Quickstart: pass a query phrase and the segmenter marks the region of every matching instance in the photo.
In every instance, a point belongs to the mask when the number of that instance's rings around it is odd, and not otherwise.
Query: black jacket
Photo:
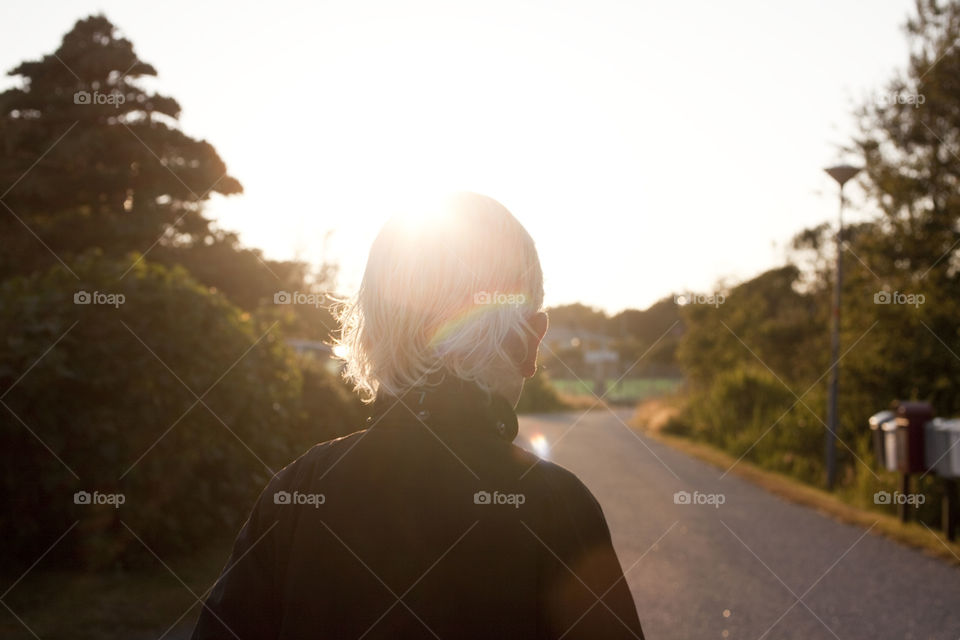
[[[570,472],[511,444],[517,433],[517,416],[501,396],[488,397],[476,386],[449,377],[445,383],[396,397],[377,398],[366,430],[316,446],[277,474],[267,486],[238,536],[232,555],[202,611],[192,639],[419,638],[644,638],[635,605],[614,550],[602,510],[588,489]]]

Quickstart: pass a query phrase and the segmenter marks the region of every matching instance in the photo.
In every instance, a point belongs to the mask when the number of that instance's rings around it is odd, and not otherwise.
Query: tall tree
[[[863,460],[870,458],[866,417],[897,399],[930,400],[939,415],[956,415],[960,406],[960,243],[960,0],[917,0],[915,16],[906,24],[912,52],[906,69],[859,111],[861,130],[850,150],[860,155],[865,168],[862,181],[875,216],[844,230],[844,287],[842,299],[839,454],[842,483],[872,493],[877,487]],[[687,330],[678,353],[694,385],[687,420],[692,432],[704,433],[734,453],[811,480],[819,477],[824,427],[816,412],[826,413],[827,334],[834,272],[834,236],[829,224],[802,231],[793,243],[804,270],[792,266],[772,270],[734,288],[718,310],[692,305],[683,312]],[[753,409],[777,395],[780,399],[764,409]],[[932,509],[920,516],[932,520],[936,515]]]
[[[95,247],[107,256],[123,258],[132,252],[146,253],[148,259],[169,265],[182,264],[198,281],[225,294],[232,302],[249,311],[270,300],[278,290],[318,291],[330,286],[334,270],[327,264],[314,271],[300,261],[268,261],[258,249],[243,247],[236,234],[216,227],[204,214],[203,204],[213,193],[236,194],[243,190],[210,143],[189,137],[177,128],[180,105],[172,98],[146,90],[141,79],[158,75],[153,66],[139,59],[130,41],[120,36],[111,21],[100,15],[78,21],[54,53],[18,65],[10,74],[20,79],[19,85],[0,94],[0,232],[5,248],[0,254],[0,278],[39,271],[61,262],[69,266],[78,254]],[[326,310],[295,308],[295,332],[306,335],[325,336],[334,323]]]
[[[858,252],[875,272],[874,286],[925,297],[920,307],[866,305],[887,329],[882,353],[898,369],[894,377],[901,380],[900,396],[912,395],[934,401],[941,412],[960,410],[955,380],[960,373],[960,362],[951,352],[960,353],[960,334],[956,320],[960,306],[960,134],[960,1],[916,0],[916,14],[906,24],[912,52],[905,72],[892,80],[879,99],[867,105],[860,114],[862,131],[855,143],[865,162],[868,193],[881,215],[876,225],[857,239]]]
[[[0,142],[4,151],[0,162],[0,186],[6,215],[0,217],[0,230],[6,246],[0,261],[0,274],[29,273],[94,246],[116,256],[132,251],[147,251],[159,237],[162,244],[211,242],[215,239],[210,220],[203,215],[202,204],[212,193],[233,194],[243,191],[239,182],[227,174],[225,165],[209,142],[190,138],[176,127],[181,106],[173,99],[142,88],[140,78],[157,75],[154,67],[138,58],[130,41],[118,35],[113,24],[102,15],[79,20],[54,53],[19,65],[9,73],[21,79],[19,85],[0,94]]]

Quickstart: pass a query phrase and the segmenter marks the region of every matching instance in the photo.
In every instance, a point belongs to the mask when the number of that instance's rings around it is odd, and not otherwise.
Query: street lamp
[[[833,489],[836,477],[836,433],[838,426],[838,397],[840,322],[842,279],[843,212],[845,201],[843,186],[862,169],[849,165],[838,165],[824,169],[839,185],[840,202],[839,207],[839,224],[837,236],[836,272],[834,297],[832,312],[831,349],[831,371],[828,406],[828,425],[826,437],[826,483],[828,491]]]

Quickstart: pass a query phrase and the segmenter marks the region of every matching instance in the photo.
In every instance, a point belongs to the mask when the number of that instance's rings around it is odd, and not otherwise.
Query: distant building
[[[566,378],[572,376],[585,380],[592,380],[595,393],[602,395],[606,378],[617,377],[620,371],[619,354],[614,347],[614,339],[604,334],[562,325],[550,326],[544,338],[545,349],[541,349],[541,355],[554,376]],[[555,360],[555,364],[551,366],[550,362]]]

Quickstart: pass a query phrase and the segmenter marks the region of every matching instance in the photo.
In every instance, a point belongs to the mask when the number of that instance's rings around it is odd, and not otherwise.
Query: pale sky
[[[245,195],[213,199],[207,213],[273,258],[330,259],[340,264],[339,291],[349,294],[359,283],[369,246],[381,223],[402,204],[460,189],[482,192],[503,202],[535,237],[543,263],[548,306],[577,301],[613,312],[627,307],[643,308],[673,291],[713,291],[719,281],[741,281],[784,261],[786,243],[798,230],[835,217],[837,190],[821,168],[839,159],[836,148],[854,133],[853,108],[878,96],[893,72],[906,66],[907,46],[901,27],[912,0],[687,1],[471,2],[252,2],[32,0],[28,3],[3,3],[0,14],[5,30],[0,56],[3,71],[53,50],[78,18],[101,11],[133,42],[140,58],[156,66],[160,78],[149,85],[181,102],[183,130],[211,142],[246,189]],[[871,214],[855,193],[851,220]]]

